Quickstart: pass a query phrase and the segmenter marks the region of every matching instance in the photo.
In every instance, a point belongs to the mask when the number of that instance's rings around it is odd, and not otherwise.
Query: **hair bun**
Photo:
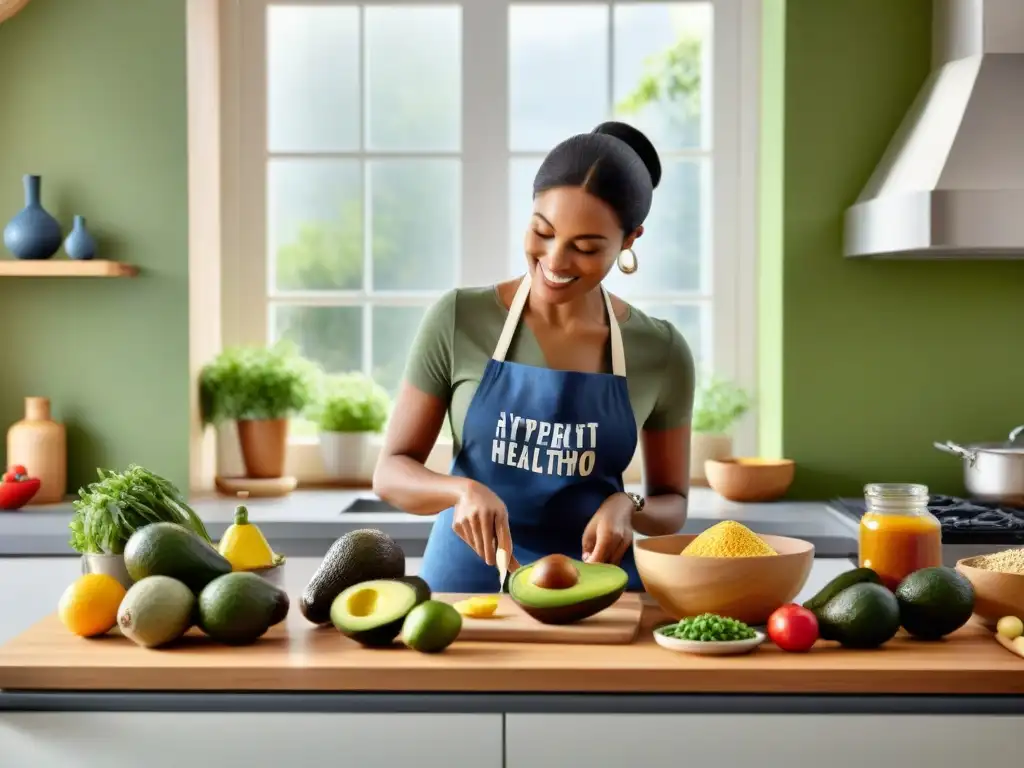
[[[662,169],[658,153],[654,146],[644,133],[630,125],[616,121],[608,121],[597,126],[592,132],[613,136],[627,144],[640,158],[650,174],[653,187],[657,187],[661,179]]]

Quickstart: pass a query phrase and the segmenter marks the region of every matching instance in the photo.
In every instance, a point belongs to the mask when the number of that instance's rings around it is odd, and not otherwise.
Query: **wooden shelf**
[[[138,267],[118,262],[103,260],[78,260],[60,259],[38,260],[22,260],[6,259],[0,261],[0,277],[95,277],[106,278],[133,277],[139,274]]]

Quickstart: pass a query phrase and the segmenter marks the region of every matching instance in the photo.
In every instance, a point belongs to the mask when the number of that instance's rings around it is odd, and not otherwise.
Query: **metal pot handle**
[[[958,456],[967,461],[969,466],[973,467],[977,459],[977,453],[951,441],[947,441],[944,443],[937,442],[933,443],[934,447],[945,452]]]
[[[1012,445],[1016,444],[1017,439],[1024,431],[1024,424],[1016,427],[1009,433],[1008,442]]]

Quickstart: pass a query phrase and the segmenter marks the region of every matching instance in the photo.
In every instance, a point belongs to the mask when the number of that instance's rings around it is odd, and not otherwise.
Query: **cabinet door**
[[[227,713],[13,713],[0,713],[0,766],[35,768],[181,768],[185,766],[277,766],[281,768],[322,765],[358,768],[393,768],[402,766],[502,768],[502,715],[422,714]]]
[[[1015,753],[1024,724],[1024,717],[959,716],[859,715],[510,715],[506,717],[506,768],[538,768],[542,766],[617,766],[621,768],[707,764],[717,766],[792,766],[802,762],[834,768],[863,768],[867,766],[925,766],[939,768],[999,764]]]

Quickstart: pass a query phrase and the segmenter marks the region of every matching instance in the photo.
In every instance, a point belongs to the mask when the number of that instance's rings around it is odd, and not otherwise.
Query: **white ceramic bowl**
[[[700,655],[737,655],[751,652],[766,640],[765,634],[755,629],[755,637],[749,639],[730,641],[697,641],[685,640],[664,635],[657,631],[653,632],[655,641],[661,647],[672,651]]]
[[[279,587],[284,588],[284,569],[286,561],[266,568],[256,569],[250,571]]]

